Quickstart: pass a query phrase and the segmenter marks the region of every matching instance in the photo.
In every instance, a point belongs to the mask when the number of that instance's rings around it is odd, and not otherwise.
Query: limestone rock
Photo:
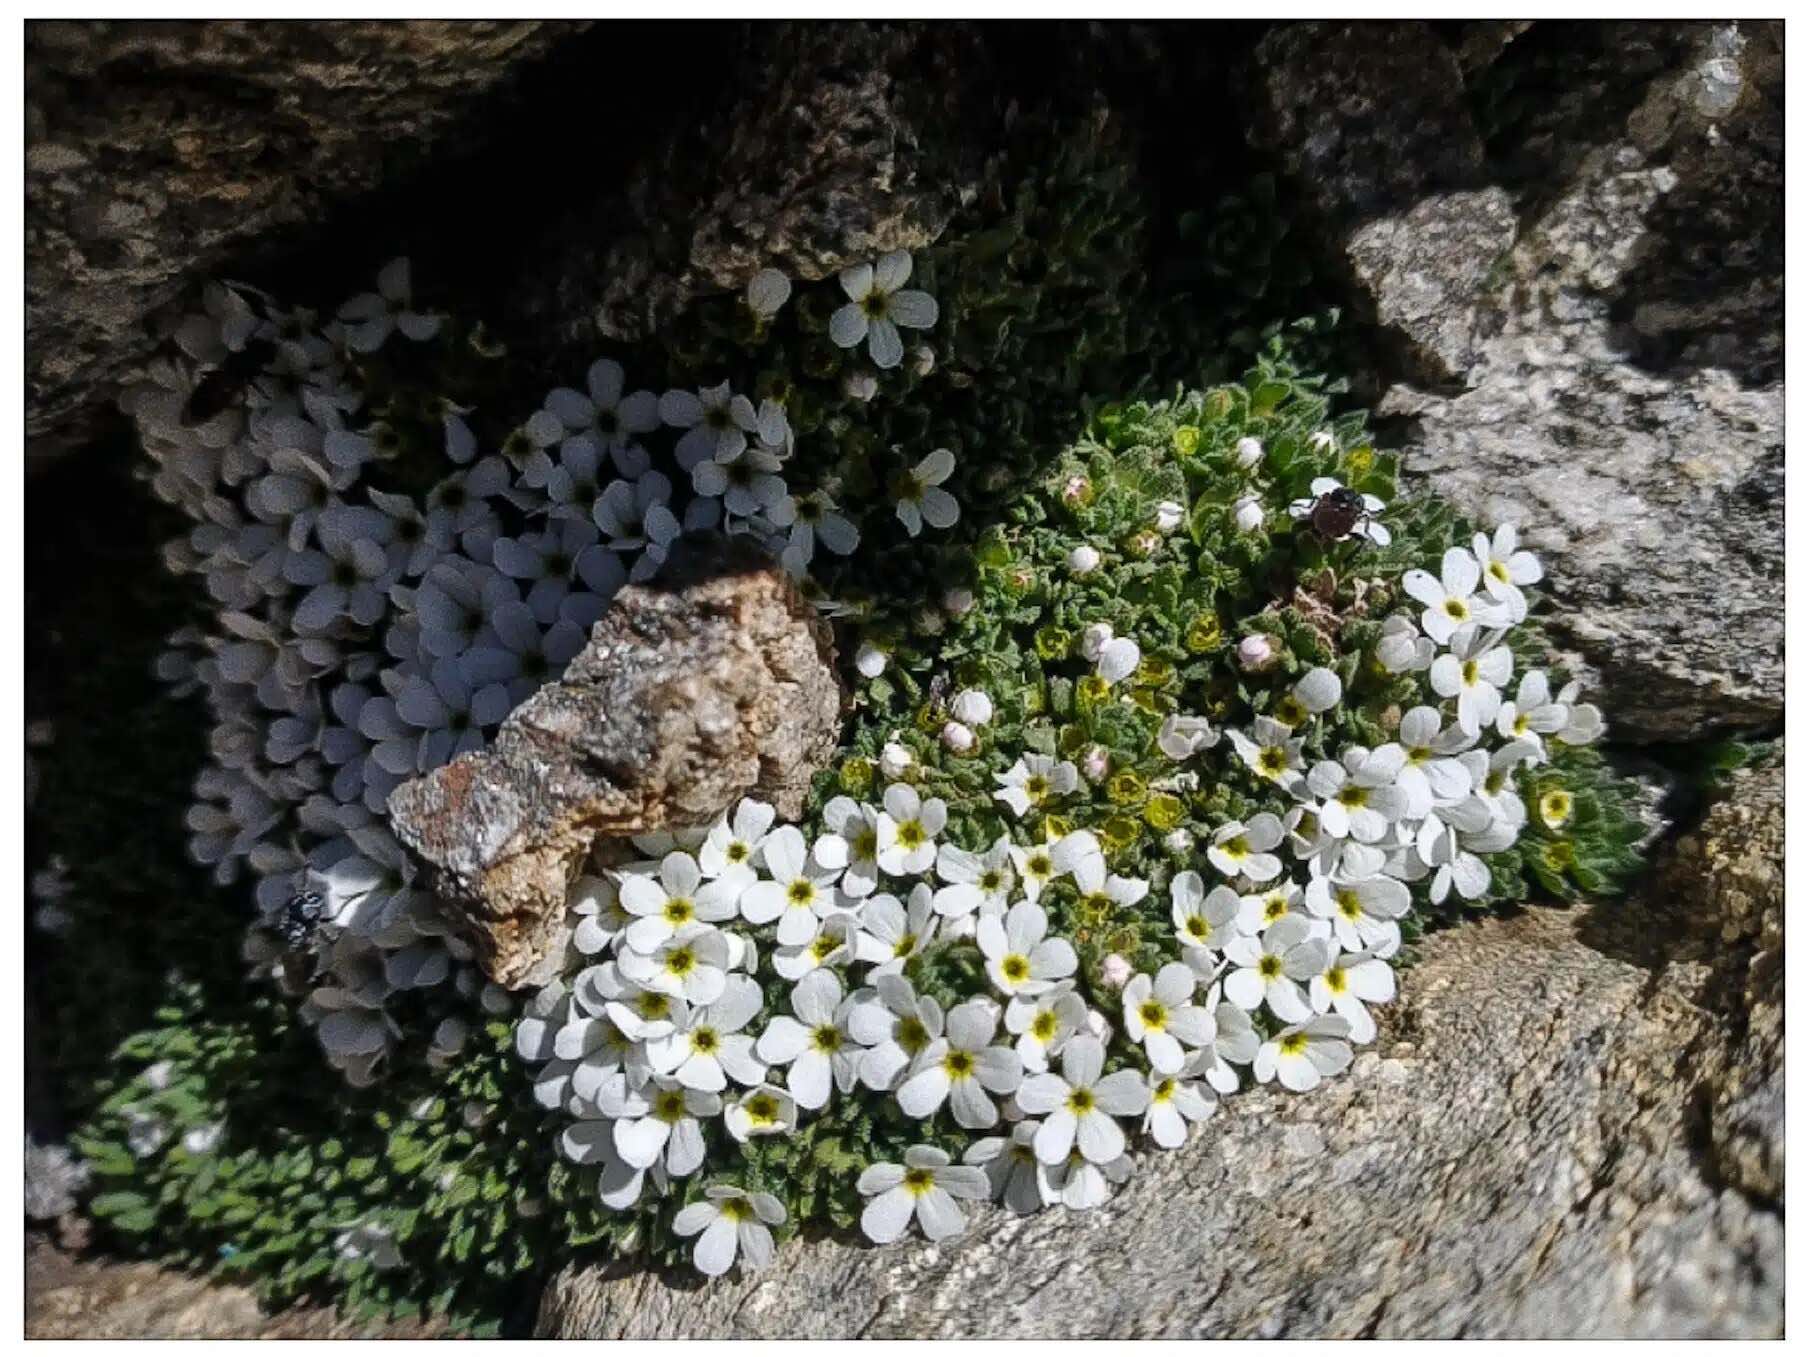
[[[788,1243],[768,1271],[700,1286],[618,1266],[567,1269],[550,1286],[539,1314],[540,1336],[598,1338],[1419,1338],[1776,1337],[1784,1331],[1780,1001],[1781,769],[1743,778],[1731,801],[1673,849],[1674,870],[1652,894],[1570,910],[1539,908],[1447,929],[1426,938],[1383,1019],[1380,1043],[1341,1078],[1302,1098],[1255,1089],[1234,1098],[1183,1152],[1143,1154],[1134,1179],[1101,1208],[1017,1218],[983,1206],[961,1239],[878,1249],[840,1239]],[[1715,1167],[1740,1163],[1739,1126],[1770,1113],[1773,1152],[1741,1181]],[[1721,937],[1721,917],[1753,925],[1755,936]],[[1768,1059],[1746,1060],[1746,1044],[1761,1041]]]
[[[748,793],[769,801],[786,817],[798,818],[814,772],[835,747],[841,704],[830,631],[775,563],[755,548],[738,542],[700,546],[671,561],[657,581],[623,588],[560,680],[546,685],[509,715],[491,745],[397,788],[387,807],[396,836],[437,869],[439,893],[463,915],[491,978],[504,985],[522,984],[556,943],[568,884],[598,840],[705,823]]]
[[[483,121],[468,118],[470,106],[575,27],[534,21],[462,22],[57,21],[28,24],[26,40],[26,161],[27,434],[44,452],[75,443],[156,344],[148,319],[254,241],[306,226],[337,201],[393,181],[411,159],[452,147],[465,148],[484,135]]]
[[[1773,725],[1782,710],[1783,385],[1780,380],[1782,243],[1771,213],[1782,177],[1780,26],[1700,23],[1540,25],[1513,37],[1481,72],[1489,132],[1478,138],[1457,57],[1428,25],[1305,25],[1279,29],[1259,46],[1260,136],[1284,161],[1367,311],[1392,336],[1398,377],[1376,409],[1401,431],[1407,470],[1482,525],[1512,519],[1546,561],[1553,625],[1575,666],[1596,676],[1615,734],[1631,740],[1692,739]]]

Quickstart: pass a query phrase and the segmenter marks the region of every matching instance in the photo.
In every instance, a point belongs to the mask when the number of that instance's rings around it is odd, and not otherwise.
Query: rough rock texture
[[[429,1338],[443,1336],[441,1323],[410,1320],[387,1323],[354,1319],[334,1310],[302,1306],[271,1315],[261,1309],[249,1288],[215,1282],[148,1263],[71,1257],[37,1236],[28,1236],[26,1248],[24,1336],[30,1339],[154,1339]]]
[[[1512,36],[1468,88],[1453,50],[1426,24],[1302,24],[1278,29],[1258,47],[1259,138],[1280,156],[1357,294],[1394,342],[1401,381],[1390,387],[1377,412],[1403,422],[1407,468],[1482,524],[1513,519],[1545,558],[1561,637],[1597,675],[1615,732],[1629,739],[1684,739],[1772,725],[1781,712],[1783,421],[1780,201],[1783,41],[1779,24],[1544,24]]]
[[[465,913],[489,975],[502,985],[522,984],[553,946],[563,922],[567,886],[598,839],[705,823],[747,793],[772,801],[784,816],[798,819],[814,772],[835,747],[841,706],[830,631],[771,558],[742,543],[711,543],[671,562],[657,582],[622,589],[564,675],[511,712],[489,749],[466,755],[397,789],[389,799],[389,817],[400,839],[438,869],[440,892]]]
[[[550,1286],[539,1315],[539,1334],[552,1337],[663,1338],[1640,1337],[1779,1337],[1783,1323],[1781,955],[1782,769],[1745,777],[1729,804],[1675,846],[1652,896],[1566,911],[1542,908],[1446,930],[1426,940],[1372,1051],[1345,1077],[1302,1099],[1255,1090],[1236,1098],[1186,1151],[1143,1158],[1136,1178],[1101,1209],[1015,1218],[984,1207],[963,1238],[937,1248],[918,1241],[880,1251],[836,1240],[790,1244],[767,1273],[699,1288],[624,1269],[568,1269]]]
[[[26,28],[26,165],[27,434],[40,454],[77,442],[155,344],[147,319],[252,241],[308,223],[351,194],[395,182],[412,160],[479,141],[486,130],[470,105],[574,27],[537,21],[463,22],[34,22]]]
[[[729,84],[732,99],[689,125],[672,129],[625,197],[616,203],[582,202],[541,247],[559,267],[525,277],[515,305],[521,323],[535,318],[572,346],[639,336],[665,323],[697,295],[741,289],[758,270],[772,265],[799,279],[816,279],[887,250],[921,248],[937,238],[954,206],[975,190],[985,145],[975,134],[989,113],[984,42],[968,24],[782,23],[745,25]]]

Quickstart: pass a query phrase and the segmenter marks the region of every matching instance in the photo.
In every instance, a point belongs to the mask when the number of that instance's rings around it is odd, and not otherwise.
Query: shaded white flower
[[[897,973],[874,976],[874,994],[864,991],[854,997],[849,1021],[852,1037],[866,1049],[859,1063],[859,1076],[868,1087],[882,1092],[892,1087],[898,1076],[944,1032],[944,1016],[941,1008],[932,997],[916,995],[911,984]]]
[[[683,471],[692,472],[703,462],[723,464],[736,460],[748,447],[748,436],[758,430],[756,410],[746,396],[732,394],[729,380],[711,388],[700,388],[697,394],[684,390],[670,390],[659,399],[659,413],[663,424],[686,430],[675,447],[676,461]]]
[[[841,348],[854,348],[866,338],[871,361],[881,370],[897,367],[905,353],[897,326],[926,330],[937,324],[938,302],[927,293],[914,289],[902,290],[913,270],[911,253],[901,250],[882,255],[872,268],[869,264],[852,265],[841,272],[838,279],[850,301],[833,313],[829,323],[830,338]]]
[[[869,896],[874,890],[878,881],[879,825],[880,812],[873,806],[839,795],[826,804],[822,817],[829,832],[819,837],[813,848],[814,855],[824,867],[843,871],[838,887],[843,894],[853,900]]]
[[[1084,1029],[1088,1011],[1085,1001],[1074,989],[1074,980],[1063,980],[1036,994],[1015,996],[1008,1003],[1004,1016],[1006,1028],[1016,1036],[1015,1048],[1026,1071],[1041,1072],[1048,1068],[1048,1061],[1059,1054],[1069,1040]]]
[[[1305,1092],[1317,1087],[1322,1079],[1342,1072],[1351,1063],[1352,1051],[1347,1039],[1350,1025],[1339,1016],[1314,1016],[1287,1027],[1260,1047],[1253,1066],[1257,1079],[1264,1083],[1276,1078],[1283,1086],[1295,1092]]]
[[[1178,1149],[1187,1142],[1190,1127],[1210,1118],[1217,1109],[1219,1093],[1205,1084],[1169,1072],[1151,1085],[1150,1097],[1142,1128],[1158,1146],[1167,1149]]]
[[[1234,451],[1234,460],[1238,468],[1245,470],[1253,470],[1264,458],[1264,447],[1259,439],[1247,436],[1239,439]]]
[[[1067,795],[1075,790],[1078,784],[1077,770],[1072,762],[1055,760],[1049,756],[1025,752],[998,780],[1001,789],[994,794],[994,799],[1008,806],[1015,815],[1023,816],[1031,810],[1042,806],[1053,796]]]
[[[1232,510],[1232,521],[1239,531],[1246,533],[1259,531],[1265,522],[1265,512],[1258,495],[1253,492],[1242,496],[1233,503]]]
[[[815,541],[839,556],[852,554],[860,543],[860,533],[855,524],[841,513],[832,498],[821,491],[815,491],[794,500],[794,518],[782,556],[783,565],[793,574],[803,574],[814,557]]]
[[[774,267],[766,267],[752,277],[746,289],[746,302],[752,312],[763,320],[771,319],[791,297],[792,284],[784,273]]]
[[[523,602],[506,602],[496,608],[490,619],[494,643],[473,646],[461,656],[462,671],[468,682],[480,688],[492,683],[502,683],[515,707],[545,683],[556,679],[588,640],[582,627],[562,619],[545,626]]]
[[[1241,901],[1236,892],[1221,884],[1207,894],[1199,873],[1189,870],[1178,873],[1171,882],[1172,918],[1177,936],[1185,946],[1219,952],[1236,936]]]
[[[742,450],[728,462],[706,460],[695,465],[691,472],[695,492],[702,496],[721,498],[727,514],[743,517],[765,514],[776,527],[784,527],[795,521],[795,506],[788,496],[787,483],[780,473],[781,459],[760,444]]]
[[[985,913],[1004,909],[1014,881],[1010,840],[1002,834],[982,856],[948,843],[941,846],[935,866],[937,875],[944,885],[935,895],[933,905],[938,913],[949,919],[964,918],[978,909]]]
[[[911,469],[899,475],[892,489],[896,514],[911,536],[918,536],[925,524],[942,530],[954,525],[960,517],[960,508],[956,499],[941,487],[954,471],[956,460],[954,455],[948,448],[939,448],[931,452]]]
[[[1164,718],[1157,735],[1157,746],[1167,757],[1178,762],[1183,761],[1196,753],[1212,747],[1218,743],[1220,736],[1205,718],[1176,713],[1172,713]]]
[[[1388,963],[1369,952],[1347,952],[1333,942],[1328,947],[1325,969],[1309,982],[1309,994],[1314,1010],[1320,1014],[1335,1013],[1348,1023],[1347,1035],[1352,1042],[1362,1044],[1375,1040],[1376,1026],[1366,1004],[1390,1002],[1396,994],[1393,973]]]
[[[1383,620],[1381,637],[1376,646],[1376,658],[1381,668],[1391,675],[1399,675],[1428,669],[1437,652],[1435,643],[1423,635],[1410,618],[1402,614],[1394,614]]]
[[[921,1145],[907,1149],[903,1165],[882,1162],[871,1166],[858,1178],[857,1190],[870,1199],[861,1216],[861,1229],[875,1243],[892,1243],[903,1235],[916,1214],[923,1234],[934,1242],[960,1234],[967,1223],[956,1199],[983,1200],[988,1194],[988,1179],[980,1167],[951,1165],[949,1155],[933,1146]]]
[[[979,1168],[986,1174],[990,1197],[1002,1202],[1016,1214],[1031,1214],[1044,1206],[1049,1198],[1044,1167],[1039,1164],[1033,1145],[1039,1123],[1031,1118],[1014,1123],[1009,1135],[986,1137],[971,1144],[964,1154],[965,1163]]]
[[[953,753],[962,754],[970,752],[974,748],[977,738],[974,731],[960,721],[946,721],[940,732],[940,741]]]
[[[931,942],[941,922],[934,908],[935,893],[929,884],[920,882],[914,885],[904,910],[894,895],[883,893],[871,897],[864,906],[858,921],[859,932],[855,944],[855,960],[871,964],[870,977],[900,972],[906,964]]]
[[[731,964],[731,946],[725,934],[707,925],[694,923],[672,935],[648,955],[627,950],[619,954],[619,973],[643,988],[679,998],[694,1006],[712,1003],[724,992],[726,973]]]
[[[1237,967],[1225,975],[1224,995],[1248,1013],[1265,1003],[1276,1016],[1288,1022],[1304,1022],[1312,1010],[1299,985],[1324,969],[1325,946],[1311,939],[1307,920],[1293,915],[1274,921],[1262,934],[1241,935],[1226,946],[1225,954]]]
[[[397,258],[384,265],[377,277],[377,292],[358,294],[345,303],[338,312],[339,319],[345,322],[344,339],[352,349],[362,353],[374,352],[382,346],[397,327],[408,340],[423,341],[433,338],[441,328],[443,316],[414,310],[412,303],[412,284],[409,258]]]
[[[1457,723],[1468,733],[1475,734],[1495,720],[1502,702],[1501,689],[1511,682],[1514,660],[1510,649],[1498,641],[1499,633],[1490,633],[1484,641],[1476,628],[1460,631],[1452,638],[1449,653],[1439,655],[1433,662],[1429,671],[1432,688],[1440,697],[1457,700]]]
[[[921,1119],[931,1116],[948,1099],[953,1117],[960,1126],[977,1130],[995,1125],[999,1112],[988,1093],[1011,1094],[1017,1090],[1024,1071],[1019,1053],[995,1040],[1000,1010],[986,999],[960,1003],[946,1015],[944,1036],[933,1040],[915,1060],[894,1094],[907,1115]]]
[[[1313,765],[1307,772],[1306,787],[1317,800],[1316,812],[1324,832],[1334,838],[1352,837],[1362,843],[1375,843],[1386,834],[1389,824],[1405,816],[1410,798],[1394,783],[1406,758],[1398,745],[1386,745],[1373,752],[1356,746],[1345,751],[1345,763],[1328,760]]]
[[[1058,1074],[1035,1074],[1022,1080],[1015,1102],[1026,1113],[1044,1118],[1033,1142],[1039,1160],[1047,1165],[1063,1162],[1076,1147],[1090,1163],[1105,1164],[1124,1154],[1126,1138],[1115,1117],[1139,1115],[1146,1109],[1150,1093],[1140,1072],[1128,1068],[1102,1077],[1106,1049],[1097,1038],[1084,1034],[1072,1038],[1061,1051]]]
[[[720,1277],[729,1271],[741,1251],[745,1271],[764,1268],[773,1258],[774,1242],[768,1226],[784,1224],[787,1216],[786,1208],[768,1193],[748,1193],[736,1187],[716,1183],[705,1188],[706,1200],[688,1204],[673,1218],[672,1229],[682,1237],[697,1235],[693,1260],[697,1270],[708,1277]]]
[[[685,1177],[699,1170],[706,1152],[700,1121],[719,1115],[722,1104],[717,1093],[687,1088],[672,1079],[658,1077],[639,1091],[613,1085],[619,1101],[600,1110],[614,1114],[613,1138],[619,1157],[636,1170],[660,1166],[670,1177]]]
[[[990,981],[1007,996],[1039,994],[1075,971],[1077,960],[1073,948],[1065,939],[1046,937],[1049,916],[1034,900],[1014,904],[1003,916],[985,915],[978,921],[975,935]]]
[[[1248,822],[1230,821],[1215,830],[1207,855],[1213,867],[1228,877],[1242,876],[1253,882],[1269,882],[1281,873],[1281,860],[1270,851],[1280,845],[1285,837],[1284,825],[1274,815],[1261,811]]]
[[[763,1083],[737,1097],[726,1101],[723,1111],[723,1120],[729,1134],[741,1143],[755,1137],[791,1134],[798,1122],[797,1104],[788,1090]]]

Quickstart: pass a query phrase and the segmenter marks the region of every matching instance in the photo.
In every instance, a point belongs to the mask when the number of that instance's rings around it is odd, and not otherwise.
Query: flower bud
[[[971,689],[960,693],[953,699],[951,711],[958,720],[972,727],[984,725],[992,720],[994,711],[991,699],[983,690]]]
[[[1073,506],[1085,504],[1092,498],[1092,484],[1088,477],[1077,474],[1069,477],[1064,483],[1061,493],[1062,498],[1066,504]]]
[[[928,376],[935,368],[936,359],[935,350],[928,344],[920,343],[913,347],[909,355],[909,367],[914,375],[922,378]]]
[[[1098,784],[1104,781],[1110,772],[1111,762],[1109,753],[1104,747],[1096,745],[1088,748],[1081,756],[1080,768],[1083,775],[1090,783]]]
[[[1261,441],[1253,437],[1244,437],[1237,443],[1235,460],[1239,469],[1250,470],[1256,467],[1263,459],[1264,451]]]
[[[855,666],[860,674],[867,678],[879,677],[885,670],[888,660],[887,653],[868,641],[864,641],[858,648],[855,655]]]
[[[1104,957],[1100,967],[1102,983],[1111,988],[1122,989],[1129,981],[1133,973],[1133,968],[1124,957],[1115,952]]]
[[[1240,665],[1250,672],[1260,672],[1272,665],[1278,652],[1278,643],[1265,633],[1256,633],[1244,638],[1239,644],[1237,654]]]
[[[1081,653],[1090,663],[1097,662],[1106,644],[1113,639],[1113,631],[1109,624],[1103,622],[1090,625],[1083,632],[1081,644]]]
[[[877,379],[872,374],[865,372],[853,372],[845,375],[842,382],[843,394],[849,399],[864,402],[872,400],[878,389]]]
[[[1182,855],[1191,851],[1194,845],[1194,837],[1191,831],[1185,828],[1179,828],[1167,834],[1162,841],[1165,851],[1173,855]]]
[[[1183,506],[1173,500],[1166,500],[1158,503],[1155,522],[1157,530],[1165,534],[1172,531],[1182,523],[1185,513]]]
[[[907,748],[895,741],[890,740],[884,746],[879,757],[879,767],[884,777],[891,781],[903,779],[914,764],[913,756]]]
[[[965,587],[957,587],[946,591],[942,600],[943,609],[954,617],[962,617],[974,608],[974,596],[971,590]]]
[[[1099,567],[1101,560],[1099,552],[1092,546],[1084,544],[1075,547],[1068,553],[1067,564],[1070,571],[1076,575],[1086,575]]]
[[[959,721],[953,720],[945,723],[940,735],[943,744],[954,753],[968,753],[975,745],[975,735],[971,729]]]
[[[1251,494],[1242,497],[1236,501],[1233,507],[1233,520],[1236,527],[1243,532],[1253,532],[1261,528],[1265,515],[1258,496]]]

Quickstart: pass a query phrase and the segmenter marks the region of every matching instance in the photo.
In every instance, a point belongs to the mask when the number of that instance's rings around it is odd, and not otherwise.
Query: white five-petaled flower
[[[1069,873],[1080,863],[1088,859],[1100,859],[1103,871],[1104,863],[1098,841],[1090,831],[1078,830],[1052,842],[1036,845],[1012,846],[1009,850],[1015,868],[1028,899],[1036,901],[1044,886],[1057,877]]]
[[[705,1149],[700,1120],[718,1115],[722,1105],[718,1094],[686,1088],[672,1079],[657,1078],[638,1092],[618,1084],[610,1086],[618,1100],[601,1110],[614,1115],[613,1138],[620,1158],[636,1169],[648,1169],[660,1164],[671,1177],[686,1177],[699,1169],[704,1161]]]
[[[377,279],[377,291],[354,296],[339,309],[339,319],[345,322],[344,338],[352,349],[364,353],[377,351],[397,327],[408,340],[423,341],[433,338],[441,328],[443,316],[420,312],[413,308],[410,260],[404,257],[392,260],[382,268]]]
[[[766,1084],[760,1084],[736,1097],[726,1101],[723,1108],[723,1120],[729,1134],[741,1143],[756,1137],[788,1134],[794,1130],[798,1119],[797,1103],[788,1090]]]
[[[958,1235],[967,1223],[956,1199],[981,1200],[988,1195],[988,1178],[979,1167],[952,1165],[948,1155],[934,1146],[922,1145],[907,1149],[903,1165],[882,1162],[868,1167],[857,1181],[858,1191],[871,1199],[862,1213],[861,1226],[866,1236],[876,1243],[890,1243],[900,1238],[916,1213],[922,1232],[933,1242]]]
[[[1264,933],[1243,935],[1229,942],[1224,953],[1236,966],[1224,979],[1224,995],[1248,1013],[1265,1003],[1276,1016],[1288,1022],[1303,1022],[1313,1012],[1299,985],[1324,969],[1324,945],[1312,940],[1307,919],[1291,915],[1275,920]]]
[[[1016,996],[1009,1001],[1004,1016],[1006,1028],[1016,1036],[1015,1048],[1026,1070],[1039,1073],[1047,1069],[1049,1059],[1058,1055],[1067,1041],[1084,1029],[1088,1013],[1084,999],[1074,991],[1074,980],[1065,979],[1032,996]]]
[[[1257,716],[1250,735],[1233,728],[1227,732],[1240,758],[1253,773],[1291,792],[1303,786],[1303,773],[1306,766],[1301,742],[1285,724],[1265,716]]]
[[[794,1016],[776,1015],[757,1041],[757,1054],[771,1065],[787,1065],[787,1086],[798,1106],[816,1111],[828,1103],[834,1082],[840,1092],[848,1093],[855,1087],[860,1053],[849,1032],[850,1001],[844,997],[842,983],[834,972],[819,968],[800,979],[790,998]]]
[[[922,799],[909,783],[893,783],[885,790],[882,811],[877,820],[878,840],[877,859],[881,870],[893,876],[918,875],[931,868],[937,856],[935,837],[944,827],[947,817],[946,804],[939,798]]]
[[[1044,1118],[1032,1142],[1041,1163],[1061,1164],[1076,1147],[1089,1163],[1105,1164],[1124,1154],[1126,1139],[1115,1117],[1140,1115],[1148,1105],[1150,1091],[1137,1070],[1123,1069],[1102,1077],[1106,1047],[1095,1037],[1084,1034],[1072,1038],[1063,1048],[1059,1062],[1060,1074],[1035,1074],[1022,1081],[1014,1100],[1025,1113]]]
[[[1003,834],[981,856],[949,843],[941,846],[935,866],[937,875],[944,884],[935,894],[933,906],[938,913],[951,920],[965,918],[979,908],[985,914],[1003,909],[1014,883],[1010,839]]]
[[[717,1093],[725,1089],[727,1076],[744,1086],[760,1084],[767,1070],[755,1056],[753,1040],[742,1029],[762,1011],[762,988],[748,976],[728,975],[719,999],[690,1011],[686,1023],[665,1036],[650,1041],[647,1054],[654,1072],[673,1079],[688,1088]]]
[[[688,853],[676,851],[663,859],[654,875],[646,871],[625,871],[619,881],[620,906],[635,920],[624,931],[625,944],[635,952],[650,953],[677,932],[699,921],[714,925],[736,916],[736,896],[743,883],[703,882],[700,867]]]
[[[990,1195],[1016,1214],[1030,1214],[1042,1208],[1050,1198],[1044,1168],[1039,1163],[1032,1144],[1040,1123],[1030,1118],[1014,1123],[1009,1135],[986,1137],[971,1144],[964,1154],[964,1162],[982,1169],[987,1177]]]
[[[674,448],[678,466],[691,474],[703,461],[724,464],[736,460],[748,447],[748,436],[758,431],[757,411],[746,396],[731,393],[729,380],[710,388],[702,387],[697,393],[675,389],[661,395],[658,414],[665,425],[686,430]]]
[[[882,255],[872,267],[865,262],[842,270],[839,281],[850,301],[832,314],[829,324],[830,338],[840,347],[853,348],[867,339],[871,362],[881,369],[898,367],[904,352],[897,326],[925,330],[936,324],[939,305],[928,293],[914,289],[902,290],[912,273],[913,261],[909,252],[902,250]]]
[[[874,994],[864,991],[854,996],[850,1020],[850,1032],[858,1044],[866,1048],[859,1066],[859,1076],[868,1087],[883,1091],[892,1088],[897,1077],[944,1032],[944,1015],[936,999],[917,995],[909,981],[897,973],[874,976]]]
[[[1177,874],[1170,884],[1173,923],[1178,937],[1186,947],[1215,953],[1221,951],[1236,935],[1241,902],[1236,892],[1225,886],[1216,886],[1208,894],[1198,873],[1188,870]]]
[[[843,894],[853,900],[865,897],[875,890],[879,873],[879,811],[873,806],[841,795],[828,802],[822,813],[828,831],[814,843],[813,853],[824,867],[842,869],[843,873],[838,885]]]
[[[1070,944],[1062,938],[1047,938],[1048,915],[1034,900],[1014,904],[1004,916],[984,915],[976,925],[976,941],[986,961],[987,974],[997,989],[1008,995],[1034,995],[1049,989],[1051,985],[1074,972],[1078,961]]]
[[[1218,1093],[1207,1085],[1169,1072],[1152,1085],[1143,1127],[1157,1145],[1166,1149],[1180,1148],[1187,1141],[1190,1126],[1210,1118],[1218,1107]]]
[[[1220,736],[1205,718],[1177,713],[1172,713],[1164,718],[1157,735],[1157,746],[1167,757],[1178,762],[1184,761],[1196,753],[1212,747],[1218,743]]]
[[[741,1251],[745,1270],[763,1269],[773,1258],[774,1243],[768,1226],[783,1224],[788,1216],[785,1207],[768,1193],[749,1193],[730,1185],[719,1184],[707,1186],[704,1201],[691,1203],[676,1214],[671,1227],[682,1237],[698,1235],[693,1260],[698,1271],[713,1278],[728,1273]]]
[[[1481,569],[1481,577],[1490,595],[1502,605],[1510,622],[1522,621],[1528,612],[1521,586],[1537,584],[1543,577],[1542,565],[1533,553],[1518,548],[1516,527],[1510,523],[1501,523],[1490,540],[1485,533],[1477,532],[1473,539],[1473,555]]]
[[[946,1015],[944,1036],[934,1040],[914,1061],[907,1076],[894,1093],[903,1111],[916,1118],[930,1117],[947,1098],[954,1118],[960,1126],[978,1130],[995,1125],[999,1112],[988,1093],[1011,1094],[1018,1089],[1024,1070],[1019,1053],[995,1040],[1000,1010],[991,1000],[975,999],[958,1005]]]
[[[1309,982],[1309,996],[1316,1012],[1323,1014],[1334,1012],[1348,1023],[1348,1038],[1355,1043],[1362,1044],[1373,1040],[1377,1031],[1366,1004],[1391,1002],[1395,994],[1393,971],[1387,962],[1369,952],[1344,951],[1334,941],[1328,947],[1325,969]]]
[[[1451,639],[1449,654],[1441,654],[1433,661],[1429,673],[1433,690],[1441,697],[1457,701],[1457,722],[1466,733],[1475,734],[1497,718],[1502,701],[1501,690],[1512,680],[1513,658],[1510,649],[1499,641],[1500,633],[1488,633],[1484,639],[1479,629],[1470,628],[1459,632]]]
[[[912,468],[900,474],[892,488],[896,514],[911,536],[918,536],[925,524],[942,530],[954,525],[961,515],[957,499],[941,487],[954,471],[956,460],[954,455],[948,448],[938,448],[928,454]]]
[[[720,879],[730,876],[748,877],[753,875],[757,856],[774,822],[775,812],[771,805],[751,798],[741,800],[729,819],[723,817],[710,829],[698,855],[699,870],[709,878]]]
[[[1141,649],[1134,640],[1124,637],[1115,637],[1103,643],[1095,660],[1097,674],[1107,684],[1118,683],[1136,671],[1141,661]]]
[[[1341,945],[1352,950],[1367,948],[1389,955],[1399,944],[1398,920],[1410,909],[1411,895],[1404,883],[1385,873],[1386,856],[1380,849],[1358,844],[1347,845],[1329,871],[1315,874],[1307,884],[1305,897],[1308,913],[1327,922]]]
[[[813,559],[816,541],[837,555],[849,555],[855,551],[860,541],[860,532],[854,523],[840,512],[834,500],[820,490],[794,500],[794,518],[782,556],[783,565],[793,574],[804,574]]]
[[[1056,760],[1043,754],[1025,753],[1004,773],[999,775],[1000,790],[994,793],[994,799],[1008,806],[1016,816],[1024,816],[1031,810],[1042,806],[1053,796],[1067,795],[1075,790],[1078,784],[1077,770],[1072,762]]]
[[[1314,1016],[1299,1020],[1262,1044],[1256,1055],[1253,1068],[1259,1082],[1278,1079],[1283,1086],[1295,1092],[1305,1092],[1317,1087],[1323,1078],[1342,1072],[1350,1063],[1353,1054],[1348,1043],[1349,1025],[1343,1017],[1333,1016]]]
[[[871,964],[870,978],[890,973],[897,974],[933,940],[941,920],[933,905],[936,893],[927,882],[917,882],[912,889],[907,906],[903,908],[897,898],[885,892],[868,898],[858,920],[859,931],[855,943],[855,960]]]
[[[1121,997],[1126,1031],[1131,1040],[1142,1045],[1153,1070],[1166,1076],[1180,1071],[1188,1057],[1187,1049],[1210,1046],[1217,1035],[1213,1016],[1203,1007],[1192,1002],[1199,980],[1192,968],[1179,962],[1170,962],[1161,967],[1154,979],[1141,971],[1126,984]]]
[[[1324,832],[1336,839],[1351,837],[1365,844],[1382,839],[1390,823],[1401,818],[1407,810],[1409,796],[1394,784],[1406,757],[1398,745],[1386,745],[1373,752],[1356,746],[1345,751],[1343,764],[1329,759],[1313,765],[1307,773],[1306,787],[1317,800],[1317,813]]]

